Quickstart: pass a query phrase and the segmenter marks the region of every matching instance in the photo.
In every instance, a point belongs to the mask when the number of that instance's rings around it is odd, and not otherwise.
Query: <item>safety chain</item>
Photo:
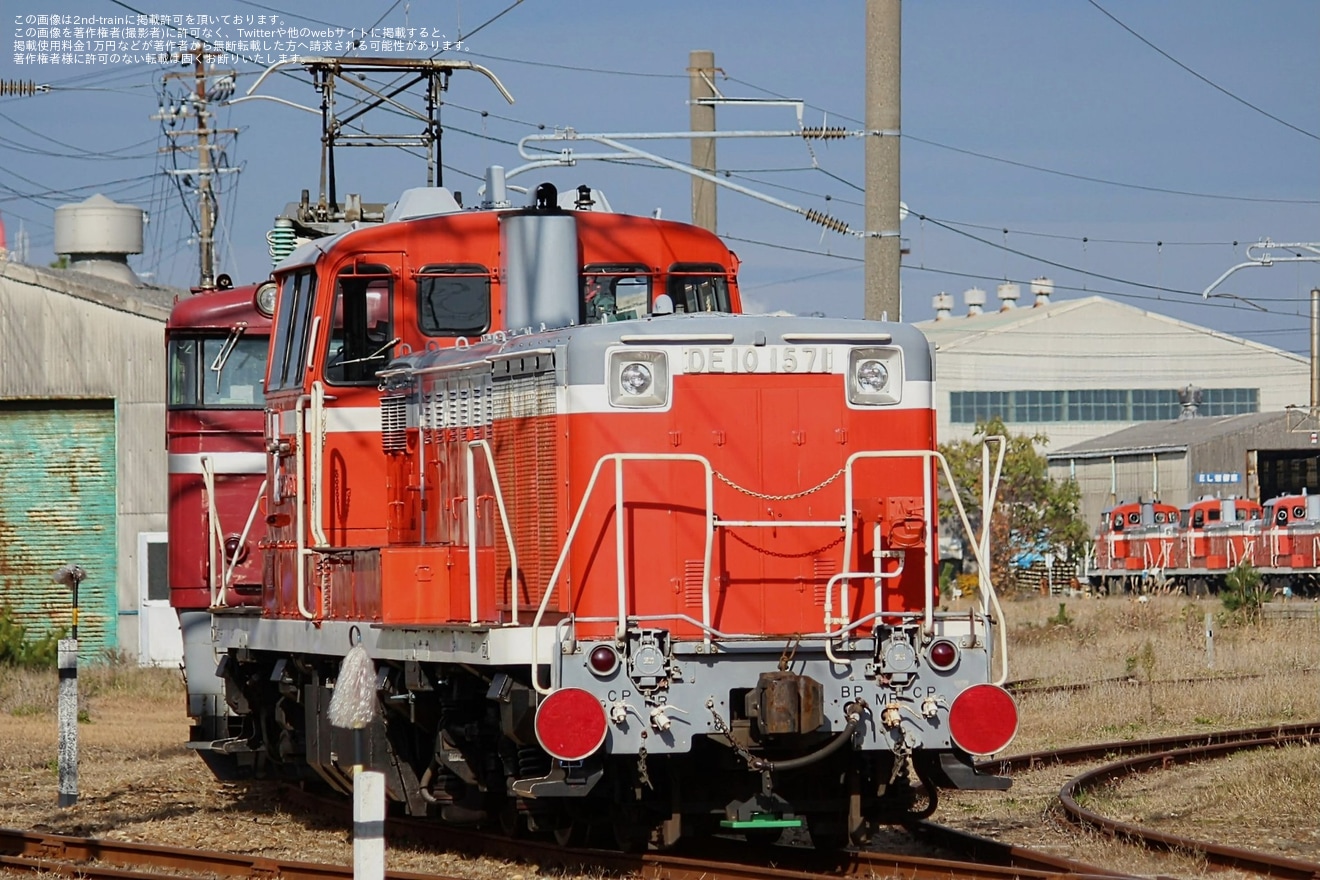
[[[765,764],[764,760],[753,755],[734,738],[731,729],[715,709],[713,701],[707,701],[706,707],[713,716],[713,725],[717,733],[725,737],[737,755],[743,759],[752,770],[762,770]]]
[[[832,475],[812,488],[796,493],[777,495],[753,491],[737,484],[718,471],[713,471],[715,476],[730,487],[751,497],[775,501],[783,501],[801,498],[823,489],[834,481],[845,472],[845,468],[841,468]]]
[[[654,790],[654,787],[649,777],[647,761],[647,750],[643,747],[639,749],[637,769],[639,783],[649,789]]]
[[[787,671],[789,666],[795,657],[798,649],[801,643],[802,637],[801,633],[794,633],[785,645],[778,663],[778,671],[782,672]]]
[[[735,531],[730,531],[730,538],[764,555],[784,559],[797,559],[817,556],[842,543],[845,535],[840,535],[826,544],[816,548],[801,552],[793,553],[782,552],[759,546],[743,538]]]

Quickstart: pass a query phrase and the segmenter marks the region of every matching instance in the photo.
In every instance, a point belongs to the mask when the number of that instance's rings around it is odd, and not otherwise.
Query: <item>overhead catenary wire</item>
[[[905,140],[985,160],[1009,165],[1031,171],[1103,185],[1162,194],[1204,199],[1272,204],[1320,204],[1320,199],[1299,199],[1246,196],[1218,193],[1208,193],[1120,181],[1051,168],[1032,163],[1010,159],[970,149],[954,146],[914,135],[907,130],[899,135]],[[865,125],[861,119],[808,102],[804,106],[859,125]],[[736,77],[726,77],[731,81],[780,99],[787,99],[786,95]]]
[[[1186,72],[1238,103],[1294,131],[1312,139],[1320,140],[1320,136],[1297,126],[1269,112],[1226,89],[1190,67],[1159,47],[1108,11],[1095,0],[1087,0],[1088,3],[1135,38]]]

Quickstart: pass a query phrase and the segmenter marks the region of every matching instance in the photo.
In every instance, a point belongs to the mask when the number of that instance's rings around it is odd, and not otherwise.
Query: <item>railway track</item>
[[[1146,680],[1129,675],[1065,684],[1049,684],[1037,678],[1023,679],[1007,682],[1005,688],[1016,696],[1083,692],[1106,685],[1117,685],[1137,687],[1213,685],[1263,679],[1266,675],[1262,673],[1238,673],[1218,676],[1198,676],[1170,679]],[[1308,668],[1294,671],[1300,675],[1311,675],[1320,670]]]
[[[951,855],[947,858],[874,852],[848,852],[826,856],[804,847],[750,847],[741,842],[714,840],[676,852],[635,855],[591,849],[569,849],[542,842],[448,829],[418,820],[391,819],[387,832],[391,840],[407,839],[447,851],[527,862],[544,869],[630,875],[656,880],[742,880],[755,877],[798,878],[902,876],[916,880],[957,877],[993,880],[1004,878],[1120,877],[1124,874],[958,831],[929,821],[912,827],[913,837]],[[1113,820],[1079,805],[1082,793],[1130,775],[1250,749],[1320,741],[1320,724],[1304,723],[1088,746],[1011,756],[982,765],[995,773],[1019,773],[1052,765],[1104,764],[1068,781],[1058,798],[1068,818],[1151,848],[1200,854],[1209,863],[1280,879],[1320,877],[1320,864],[1196,840]],[[0,829],[0,871],[37,871],[89,878],[238,877],[296,880],[341,880],[352,873],[350,867],[277,858]],[[286,789],[289,805],[302,812],[337,812],[347,826],[348,804]],[[391,880],[420,880],[440,875],[390,871]]]
[[[1069,780],[1059,791],[1059,803],[1069,820],[1152,849],[1198,855],[1210,864],[1276,878],[1320,878],[1320,862],[1298,859],[1192,838],[1105,817],[1079,804],[1081,794],[1138,773],[1221,757],[1241,751],[1320,742],[1320,723],[1303,723],[1091,745],[1017,755],[981,763],[983,771],[1011,774],[1052,765],[1072,765],[1105,761],[1102,765]]]
[[[972,880],[1052,880],[1063,877],[1110,878],[1127,876],[1019,851],[1012,866],[864,852],[841,853],[825,860],[809,849],[769,848],[783,851],[750,853],[743,846],[740,861],[666,854],[627,855],[596,850],[565,850],[547,845],[522,843],[520,857],[543,867],[554,866],[576,868],[598,875],[602,871],[658,880],[822,880],[829,877],[901,876],[913,880],[946,880],[963,877]],[[0,829],[0,870],[54,873],[92,880],[193,880],[202,875],[291,880],[344,880],[353,876],[351,867],[146,844]],[[387,871],[388,880],[451,880],[441,875]]]

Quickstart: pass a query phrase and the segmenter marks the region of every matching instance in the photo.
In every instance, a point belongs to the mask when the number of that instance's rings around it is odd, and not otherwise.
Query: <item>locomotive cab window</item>
[[[418,318],[421,332],[428,336],[478,336],[490,329],[491,302],[490,271],[484,266],[472,264],[425,265],[416,275],[418,306]]]
[[[174,408],[261,408],[264,403],[263,385],[266,365],[267,339],[263,337],[245,337],[238,327],[228,337],[174,337],[169,343],[169,407]]]
[[[1192,524],[1193,528],[1200,528],[1204,526],[1205,522],[1204,510],[1197,509],[1194,513],[1192,519]]]
[[[669,268],[667,290],[677,313],[714,312],[731,312],[727,273],[719,264],[675,264]]]
[[[309,316],[313,309],[317,275],[310,267],[285,276],[282,282],[274,326],[267,388],[273,390],[302,387],[311,321]]]
[[[584,323],[604,323],[645,317],[650,314],[651,296],[651,278],[646,266],[627,264],[590,264],[583,269],[581,285],[582,319]]]
[[[387,364],[399,339],[394,336],[390,313],[393,277],[388,268],[382,265],[357,265],[341,270],[337,278],[333,316],[329,337],[324,371],[327,383],[338,385],[375,384],[375,374]]]

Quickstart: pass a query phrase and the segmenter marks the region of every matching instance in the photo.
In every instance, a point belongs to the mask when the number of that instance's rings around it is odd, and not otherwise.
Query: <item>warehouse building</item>
[[[1098,296],[1062,301],[1053,300],[1053,283],[1042,277],[1028,288],[1034,304],[1019,306],[1020,286],[1009,282],[998,286],[999,307],[986,311],[986,292],[975,287],[964,294],[965,312],[955,315],[953,298],[945,293],[935,297],[937,318],[918,325],[937,348],[936,402],[939,437],[944,441],[970,438],[977,423],[999,415],[1014,434],[1042,434],[1048,438],[1047,450],[1057,450],[1139,424],[1170,421],[1179,415],[1189,385],[1201,389],[1200,414],[1211,417],[1282,412],[1286,406],[1306,404],[1309,394],[1309,363],[1301,356]]]
[[[1244,497],[1264,501],[1283,494],[1320,493],[1320,426],[1306,409],[1288,411],[1219,417],[1188,417],[1173,421],[1147,423],[1047,453],[1051,477],[1077,480],[1082,492],[1082,511],[1087,523],[1098,527],[1103,510],[1122,501],[1159,500],[1179,507],[1202,497]]]
[[[59,566],[76,564],[87,572],[79,591],[79,654],[90,659],[120,652],[139,658],[149,621],[164,621],[164,635],[155,647],[169,654],[172,617],[163,567],[167,500],[164,442],[165,378],[164,326],[177,291],[144,286],[127,266],[127,254],[142,252],[142,211],[95,196],[85,202],[56,210],[56,251],[69,256],[70,269],[38,268],[0,259],[0,449],[0,600],[31,632],[42,633],[72,624],[71,590],[52,581]]]

